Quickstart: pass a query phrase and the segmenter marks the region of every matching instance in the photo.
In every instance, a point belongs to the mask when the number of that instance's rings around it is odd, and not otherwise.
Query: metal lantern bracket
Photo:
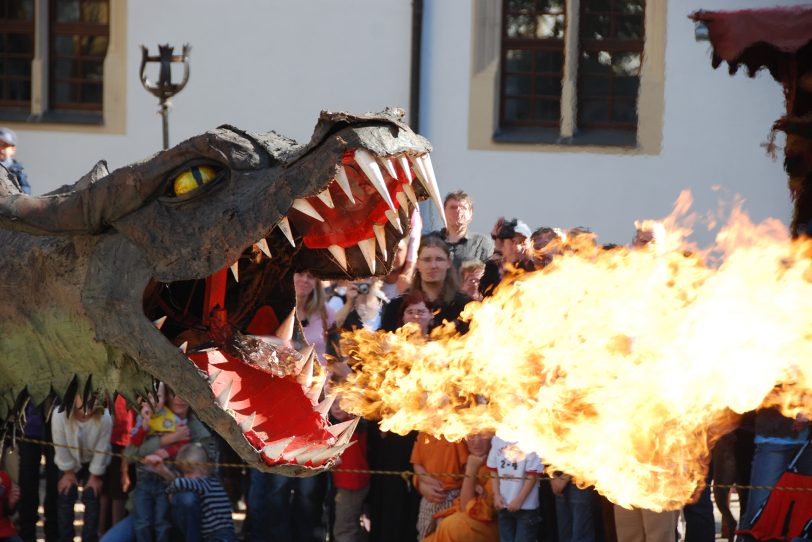
[[[171,104],[170,99],[184,88],[188,81],[190,72],[189,65],[189,59],[191,47],[188,43],[183,46],[182,54],[178,55],[173,54],[174,47],[166,44],[158,46],[158,56],[150,56],[147,48],[141,45],[142,57],[140,68],[140,79],[144,88],[159,99],[160,113],[162,117],[163,137],[163,149],[169,149],[168,109]],[[184,67],[183,78],[179,83],[172,83],[171,63],[182,63]],[[150,81],[146,74],[147,63],[160,63],[160,69],[157,83]]]

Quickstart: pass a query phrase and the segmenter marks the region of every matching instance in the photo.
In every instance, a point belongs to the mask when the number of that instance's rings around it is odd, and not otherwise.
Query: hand
[[[57,485],[57,489],[59,494],[67,495],[72,488],[78,485],[78,482],[75,475],[74,471],[66,471],[59,480]]]
[[[494,496],[494,508],[498,510],[500,510],[506,508],[506,506],[505,502],[500,493],[495,493]]]
[[[20,488],[17,484],[13,483],[8,497],[8,504],[10,508],[14,508],[18,502],[20,498]]]
[[[550,483],[553,494],[557,496],[563,496],[564,490],[569,483],[569,478],[564,476],[559,477],[551,478]]]
[[[421,476],[419,479],[418,489],[422,496],[431,502],[437,503],[441,503],[445,501],[446,495],[445,491],[442,488],[442,483],[437,479],[426,476]]]
[[[129,471],[125,463],[121,471],[121,486],[124,493],[128,492],[132,484],[130,476]]]
[[[156,456],[161,459],[168,459],[169,457],[169,452],[162,448],[160,448],[153,453],[155,454],[150,454]]]
[[[150,454],[144,457],[141,461],[144,464],[153,467],[157,467],[163,464],[164,457],[157,453],[153,453],[155,454]],[[158,451],[164,451],[165,455],[166,453],[163,449]]]
[[[486,460],[488,456],[480,455],[469,454],[466,465],[466,473],[477,473]]]
[[[171,434],[172,438],[171,442],[175,442],[174,443],[190,439],[190,430],[187,425],[183,425],[177,427],[174,433]]]
[[[406,274],[402,273],[398,275],[396,283],[396,287],[399,294],[403,294],[409,290],[411,286],[412,282],[412,278]]]
[[[512,512],[516,512],[517,511],[521,508],[522,502],[518,502],[520,501],[514,499],[514,500],[508,503],[505,507],[508,511]]]
[[[88,479],[84,486],[85,491],[89,490],[93,491],[94,495],[98,498],[101,492],[103,481],[101,477],[97,475],[91,474]]]

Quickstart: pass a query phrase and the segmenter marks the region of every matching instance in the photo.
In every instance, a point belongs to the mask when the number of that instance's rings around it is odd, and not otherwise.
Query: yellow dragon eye
[[[207,166],[194,166],[184,171],[175,178],[173,184],[174,192],[175,196],[180,196],[192,191],[210,182],[216,178],[217,172],[213,167]]]

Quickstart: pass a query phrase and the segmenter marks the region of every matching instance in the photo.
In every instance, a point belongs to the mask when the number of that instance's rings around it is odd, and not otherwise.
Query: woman
[[[327,351],[328,337],[335,320],[335,311],[326,305],[326,295],[323,283],[308,272],[294,273],[294,285],[296,300],[296,313],[302,325],[305,338],[309,344],[313,344],[321,362],[324,363],[324,356]]]
[[[460,291],[457,273],[453,265],[449,247],[439,236],[429,235],[422,238],[418,251],[415,276],[409,292],[419,291],[425,294],[428,304],[434,315],[430,328],[434,328],[446,321],[453,321],[457,319],[467,303],[471,301],[470,297]],[[387,331],[393,331],[399,327],[398,316],[401,312],[404,296],[393,299],[385,308],[381,320],[381,329]]]

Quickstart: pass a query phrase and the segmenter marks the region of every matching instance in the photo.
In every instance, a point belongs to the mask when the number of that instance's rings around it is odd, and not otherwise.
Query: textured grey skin
[[[316,194],[329,184],[345,150],[363,147],[379,155],[431,151],[429,143],[402,123],[398,110],[357,116],[340,113],[322,113],[310,144],[300,145],[275,133],[246,133],[227,125],[195,137],[143,161],[107,174],[103,162],[76,184],[36,198],[16,192],[11,182],[0,174],[0,414],[0,420],[11,414],[25,389],[37,404],[53,391],[61,397],[76,376],[80,393],[90,377],[92,389],[103,392],[117,391],[130,398],[152,388],[153,377],[167,383],[252,466],[268,469],[231,417],[216,405],[206,379],[154,326],[144,314],[142,297],[150,278],[163,282],[203,278],[233,263],[245,249],[264,236],[268,238],[275,260],[286,265],[271,278],[290,291],[291,284],[281,282],[294,270],[306,269],[321,277],[348,277],[323,250],[293,249],[274,226],[290,211],[293,199]],[[228,173],[219,181],[194,192],[195,197],[172,199],[164,195],[169,180],[180,171],[200,162],[219,164]],[[363,276],[366,265],[358,253],[348,252],[350,275]],[[387,225],[389,263],[401,235]],[[303,469],[281,467],[297,474]]]

